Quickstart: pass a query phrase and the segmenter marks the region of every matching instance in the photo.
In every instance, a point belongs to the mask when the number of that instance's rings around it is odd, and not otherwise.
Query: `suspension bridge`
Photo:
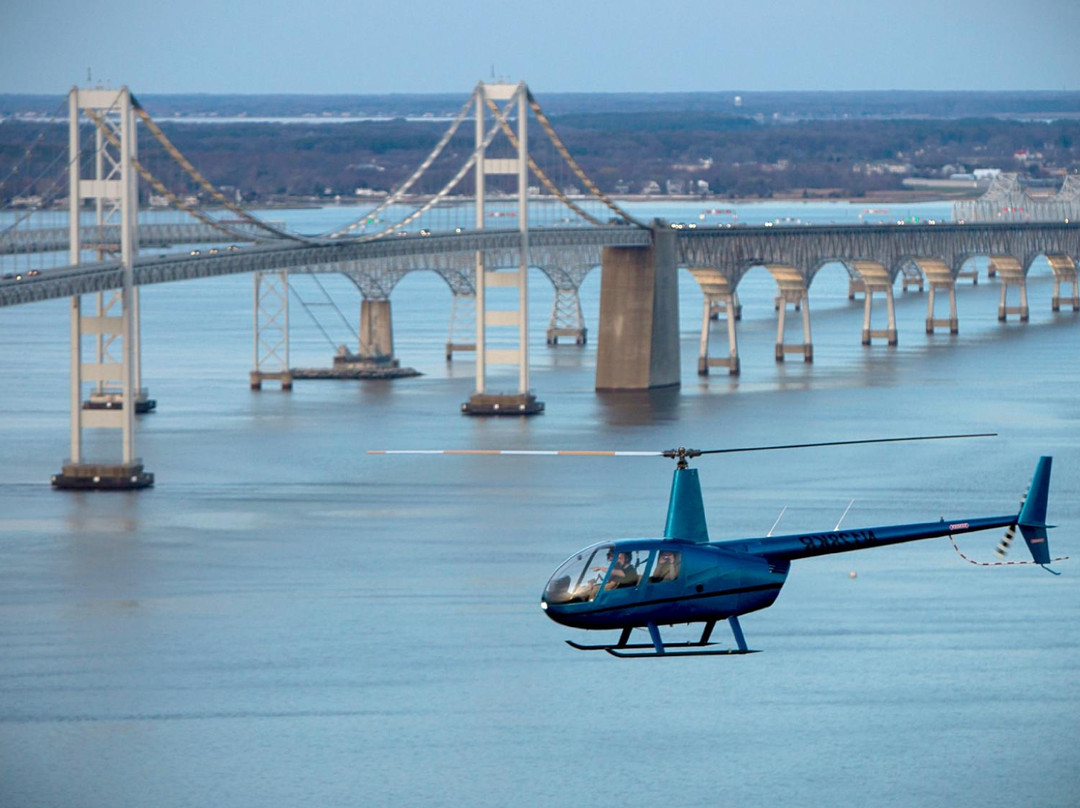
[[[67,227],[42,225],[34,210],[0,210],[1,307],[69,297],[71,325],[71,453],[52,483],[61,488],[142,488],[154,482],[135,453],[135,414],[153,406],[140,380],[138,289],[144,285],[249,272],[255,279],[253,389],[270,380],[290,389],[295,374],[289,360],[289,274],[337,273],[350,279],[362,293],[358,350],[334,358],[341,373],[381,373],[395,368],[390,294],[410,271],[435,271],[453,293],[447,359],[456,351],[474,352],[476,388],[461,410],[474,415],[530,415],[544,410],[529,385],[527,270],[539,267],[556,291],[547,337],[585,343],[587,332],[576,294],[588,271],[602,267],[596,374],[597,390],[641,389],[679,385],[678,267],[687,268],[704,295],[698,373],[718,367],[739,373],[736,323],[741,313],[737,285],[752,266],[765,266],[776,282],[777,361],[792,353],[812,362],[809,287],[823,265],[839,261],[849,272],[849,297],[865,296],[862,342],[898,343],[892,293],[898,277],[906,288],[929,289],[926,330],[959,331],[955,289],[973,256],[989,256],[989,271],[1002,280],[998,317],[1028,319],[1026,276],[1035,259],[1045,257],[1054,273],[1053,309],[1080,309],[1076,262],[1080,257],[1080,224],[1067,220],[792,227],[680,227],[639,221],[605,194],[580,168],[525,83],[479,83],[422,164],[382,201],[353,222],[311,236],[255,216],[208,180],[183,156],[128,90],[72,89],[67,101],[68,149],[53,161],[56,177],[35,177],[42,210],[66,196]],[[107,429],[118,436],[120,461],[84,457],[83,429]],[[187,222],[139,216],[140,179]],[[489,373],[499,367],[516,369],[516,391],[489,391]],[[710,356],[710,322],[725,319],[728,347],[723,357]],[[801,338],[789,342],[785,320],[790,307],[802,318]],[[875,298],[885,303],[885,327],[872,326]],[[139,249],[195,245],[156,256],[139,256]],[[0,201],[19,172],[17,165],[0,179]],[[937,293],[948,295],[948,316],[934,311]],[[183,188],[162,179],[180,168]],[[530,140],[530,121],[544,136]],[[139,143],[138,124],[151,138]]]

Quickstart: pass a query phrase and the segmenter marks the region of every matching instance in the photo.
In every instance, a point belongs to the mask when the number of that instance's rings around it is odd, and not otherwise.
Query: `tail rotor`
[[[994,553],[998,559],[1004,560],[1008,553],[1017,531],[1017,525],[1014,521],[1006,530]],[[1030,489],[1030,483],[1028,489],[1020,500],[1020,511],[1022,511]]]

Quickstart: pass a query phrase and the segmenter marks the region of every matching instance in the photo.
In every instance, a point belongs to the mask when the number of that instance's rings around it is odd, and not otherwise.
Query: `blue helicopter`
[[[615,644],[587,645],[566,641],[578,650],[602,650],[619,657],[734,654],[755,653],[747,647],[738,616],[772,606],[785,582],[792,560],[1003,527],[1009,529],[998,550],[1002,556],[1018,527],[1037,565],[1050,564],[1046,516],[1052,457],[1044,456],[1038,460],[1029,490],[1018,513],[907,524],[710,542],[697,470],[688,466],[688,459],[707,454],[899,441],[990,436],[980,435],[916,437],[712,450],[677,449],[656,453],[677,460],[663,538],[627,539],[593,544],[570,557],[552,575],[542,595],[541,608],[556,623],[580,629],[621,629]],[[704,623],[699,641],[665,644],[658,627],[684,623]],[[717,621],[727,619],[738,649],[711,649],[710,637]],[[646,626],[652,643],[630,644],[631,630]]]
[[[876,443],[982,437],[993,437],[993,433],[873,439],[705,450],[681,448],[664,451],[418,450],[370,451],[374,454],[557,455],[642,457],[661,456],[677,460],[663,537],[622,539],[592,544],[564,561],[549,579],[541,598],[541,607],[553,621],[569,627],[591,630],[621,630],[616,643],[588,645],[566,640],[571,647],[585,651],[603,650],[617,657],[638,657],[747,654],[757,652],[748,648],[738,617],[773,605],[786,580],[792,560],[1003,527],[1008,529],[997,550],[1003,556],[1018,527],[1036,564],[1046,567],[1052,560],[1048,549],[1046,516],[1052,458],[1045,456],[1038,461],[1029,489],[1018,513],[941,521],[710,542],[697,470],[689,467],[688,460],[702,455]],[[689,642],[663,642],[659,626],[703,623],[700,639]],[[717,623],[726,619],[734,636],[736,649],[716,649],[710,637]],[[650,643],[630,643],[631,631],[644,627],[649,631]]]

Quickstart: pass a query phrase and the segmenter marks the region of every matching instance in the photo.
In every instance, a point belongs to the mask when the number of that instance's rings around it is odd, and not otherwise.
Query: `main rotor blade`
[[[986,437],[995,437],[998,433],[970,433],[964,434],[918,436],[821,442],[719,449],[698,450],[697,454],[704,455],[711,454],[734,453],[775,450],[779,450],[852,445],[954,439]]]
[[[535,456],[600,456],[623,457],[648,457],[663,456],[664,452],[652,451],[597,451],[575,450],[500,450],[478,449],[446,449],[442,450],[368,450],[366,454],[393,455],[510,455]]]
[[[965,434],[918,436],[806,443],[698,450],[694,449],[677,449],[662,451],[607,451],[585,450],[533,450],[463,449],[368,450],[366,454],[377,455],[474,455],[614,457],[657,457],[662,456],[671,458],[696,457],[703,455],[836,446],[987,437],[994,437],[998,433],[969,433]]]

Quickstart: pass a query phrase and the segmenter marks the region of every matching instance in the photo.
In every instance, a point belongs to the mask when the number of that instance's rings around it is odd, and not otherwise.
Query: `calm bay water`
[[[595,349],[542,344],[553,293],[539,272],[531,280],[532,385],[548,411],[532,420],[476,420],[457,413],[475,386],[470,357],[444,362],[450,295],[440,278],[422,272],[405,277],[393,294],[397,356],[425,375],[391,382],[299,382],[292,393],[250,392],[252,280],[247,276],[147,287],[143,293],[144,382],[160,408],[139,421],[138,450],[158,485],[140,494],[61,494],[47,484],[68,452],[67,303],[58,301],[0,310],[0,353],[7,382],[0,423],[0,806],[530,805],[599,800],[635,804],[1072,806],[1080,776],[1080,616],[1077,560],[1059,563],[1060,578],[1034,567],[984,568],[966,564],[944,539],[797,562],[776,606],[741,621],[755,656],[627,661],[572,651],[561,640],[581,635],[547,621],[537,603],[548,574],[571,552],[598,539],[660,533],[672,468],[659,459],[392,458],[365,455],[371,448],[617,448],[712,447],[967,431],[998,431],[996,439],[711,458],[699,462],[713,538],[764,534],[784,507],[783,530],[831,529],[853,498],[845,527],[1000,513],[1015,508],[1040,453],[1055,456],[1050,507],[1052,554],[1080,555],[1080,358],[1075,350],[1080,314],[1050,312],[1050,270],[1040,266],[1030,279],[1031,323],[997,323],[997,283],[959,286],[960,336],[923,334],[926,295],[896,292],[900,346],[861,347],[862,303],[848,301],[846,272],[828,266],[811,286],[815,362],[775,364],[774,286],[764,269],[751,270],[741,286],[740,377],[695,375],[702,299],[688,275],[681,276],[682,389],[613,395],[594,393]],[[328,365],[335,344],[354,339],[329,308],[319,309],[329,339],[294,305],[293,364]],[[740,206],[740,221],[849,221],[857,206]],[[317,231],[348,219],[333,209],[282,213],[294,227]],[[600,273],[592,273],[581,290],[591,338],[596,332]],[[964,537],[959,548],[974,559],[990,560],[997,533]],[[356,319],[356,289],[325,279],[347,318]],[[691,222],[702,205],[637,209]],[[299,277],[300,295],[313,304],[320,290]],[[943,204],[904,214],[945,217]]]

